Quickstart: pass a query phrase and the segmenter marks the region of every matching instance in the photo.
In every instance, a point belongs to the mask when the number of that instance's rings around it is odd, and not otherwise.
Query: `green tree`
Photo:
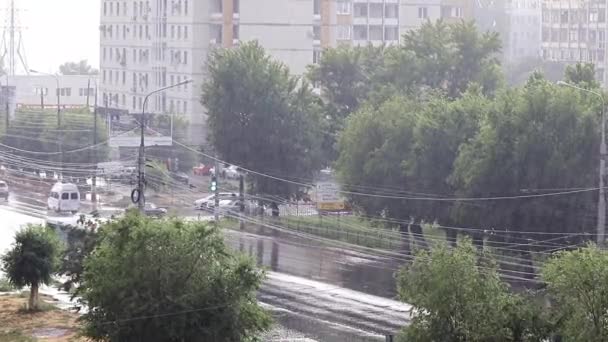
[[[559,87],[544,80],[535,73],[526,86],[520,89],[507,90],[498,95],[481,119],[477,134],[460,146],[450,181],[455,187],[457,197],[475,197],[518,196],[528,194],[540,194],[553,191],[556,187],[569,189],[576,188],[587,188],[596,183],[597,153],[599,141],[598,126],[600,108],[598,99],[579,91],[565,87]],[[595,205],[596,195],[590,191],[559,196],[488,201],[475,205],[465,202],[458,202],[453,208],[453,219],[463,226],[490,228],[503,231],[574,232],[579,233],[594,225],[586,213]]]
[[[51,280],[51,276],[56,272],[58,264],[58,258],[60,254],[60,246],[59,241],[55,233],[50,229],[40,226],[29,226],[16,234],[14,243],[12,247],[7,253],[2,256],[2,268],[11,284],[18,288],[26,286],[30,286],[30,294],[28,304],[28,310],[38,310],[38,293],[40,285],[44,284],[48,285]]]
[[[87,60],[83,60],[76,62],[67,62],[59,66],[59,70],[60,74],[65,75],[96,75],[100,72],[90,65]]]
[[[418,76],[413,85],[445,90],[448,96],[457,97],[464,93],[472,82],[480,84],[485,93],[491,93],[500,86],[501,80],[498,57],[501,47],[500,39],[497,33],[480,33],[473,22],[461,22],[449,25],[440,20],[434,23],[429,22],[422,25],[420,29],[410,31],[403,36],[403,42],[401,46],[402,53],[406,56],[413,54],[412,58],[408,57],[406,60],[415,65]],[[403,75],[397,71],[393,72],[389,68],[388,72],[398,78]],[[398,63],[394,65],[403,68]]]
[[[85,261],[85,268],[79,293],[90,310],[82,317],[85,335],[95,340],[103,341],[247,341],[270,327],[270,316],[257,304],[256,293],[265,274],[252,261],[229,251],[220,231],[201,223],[186,222],[178,219],[168,220],[152,220],[131,212],[124,217],[100,227],[98,245]]]
[[[33,111],[23,110],[16,113],[15,119],[11,121],[8,131],[0,137],[0,142],[16,149],[11,152],[16,155],[28,158],[35,158],[46,163],[40,162],[44,164],[55,163],[54,165],[50,165],[48,171],[58,170],[58,164],[61,159],[60,148],[64,151],[78,150],[93,145],[94,139],[92,132],[94,128],[94,116],[86,109],[81,110],[71,110],[62,113],[62,127],[57,127],[57,116],[55,111]],[[76,152],[64,153],[63,160],[67,169],[74,170],[79,168],[76,164],[91,164],[96,160],[100,162],[107,159],[109,152],[107,145],[102,145]],[[107,126],[103,119],[97,118],[97,142],[107,141]],[[18,150],[35,151],[43,154],[34,154],[20,151]],[[86,170],[91,169],[87,165]]]
[[[590,63],[580,63],[580,62],[573,65],[568,65],[565,70],[564,76],[564,80],[567,82],[580,85],[587,88],[599,88],[600,84],[595,80],[595,69],[594,64]]]
[[[212,53],[208,62],[209,78],[203,89],[203,103],[207,109],[210,140],[221,157],[226,161],[258,172],[295,180],[311,179],[313,174],[320,166],[319,148],[320,143],[318,107],[307,83],[298,78],[290,76],[287,66],[273,60],[256,41],[240,45],[234,49],[218,49]],[[254,193],[289,197],[296,193],[299,186],[256,174],[250,174],[249,179]]]
[[[451,342],[468,341],[530,341],[539,342],[547,339],[552,327],[541,313],[540,307],[520,295],[512,294],[506,284],[501,281],[495,263],[485,254],[478,256],[477,251],[470,241],[465,239],[452,249],[443,244],[435,246],[431,251],[419,250],[412,264],[403,268],[398,275],[398,288],[400,299],[412,305],[415,312],[411,325],[405,328],[401,336],[403,341],[447,341]]]
[[[555,301],[555,309],[563,323],[559,331],[566,341],[608,341],[608,252],[598,248],[593,245],[571,251],[564,251],[558,253],[543,266],[542,277],[547,284],[549,292]]]
[[[376,216],[384,214],[389,217],[408,221],[413,217],[416,224],[411,227],[418,237],[422,232],[418,224],[423,221],[433,223],[436,219],[446,223],[450,217],[451,202],[397,199],[393,197],[436,197],[451,196],[455,190],[449,181],[460,145],[475,135],[478,129],[479,118],[483,115],[490,101],[479,93],[479,89],[473,89],[460,98],[452,102],[444,96],[437,95],[418,102],[402,97],[392,98],[378,107],[367,106],[350,117],[340,139],[339,146],[340,157],[335,164],[343,186],[352,192],[370,192],[388,197],[380,197],[354,194],[349,196],[352,203],[367,214]],[[409,228],[403,223],[400,230],[405,231]]]

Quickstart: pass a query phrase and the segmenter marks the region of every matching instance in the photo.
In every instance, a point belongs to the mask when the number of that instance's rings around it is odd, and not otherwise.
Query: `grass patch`
[[[37,340],[29,336],[24,335],[20,332],[15,330],[10,330],[12,331],[3,331],[5,332],[0,331],[0,342],[34,342]]]
[[[47,312],[51,311],[60,310],[54,305],[46,302],[42,300],[39,300],[38,307],[36,310],[32,310],[27,307],[27,304],[22,304],[22,305],[18,311],[18,312],[22,314],[26,314],[42,312]]]
[[[400,246],[402,242],[398,231],[380,224],[371,221],[363,220],[351,215],[343,216],[292,216],[282,217],[280,221],[284,227],[292,230],[304,232],[322,237],[367,247],[387,249],[393,249]]]

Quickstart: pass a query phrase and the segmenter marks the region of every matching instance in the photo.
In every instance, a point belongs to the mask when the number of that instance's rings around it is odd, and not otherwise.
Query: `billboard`
[[[345,205],[344,201],[340,195],[340,190],[338,184],[333,182],[320,182],[316,184],[316,189],[315,198],[317,205],[317,209],[323,211],[340,211],[345,209]]]

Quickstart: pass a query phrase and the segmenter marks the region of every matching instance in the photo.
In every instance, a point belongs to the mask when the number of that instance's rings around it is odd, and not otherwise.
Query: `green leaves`
[[[542,272],[543,279],[547,282],[549,292],[555,301],[555,306],[560,313],[560,317],[563,322],[560,332],[567,341],[608,341],[608,288],[608,253],[591,244],[584,248],[559,253],[546,264]]]
[[[479,254],[469,240],[462,240],[453,250],[441,244],[428,251],[419,251],[411,265],[404,267],[398,275],[398,288],[400,299],[414,306],[415,313],[411,325],[405,328],[401,338],[405,341],[541,341],[548,337],[551,331],[547,317],[543,315],[539,304],[522,295],[512,294],[506,284],[501,281],[494,262],[487,254]]]
[[[59,254],[61,254],[61,247],[57,235],[51,229],[40,226],[35,226],[31,225],[22,230],[17,233],[12,247],[7,253],[2,256],[2,269],[6,274],[9,281],[15,286],[19,288],[26,286],[37,286],[41,284],[49,284],[51,280],[51,276],[57,271]]]
[[[225,246],[220,232],[201,223],[191,223],[178,220],[150,220],[130,212],[125,218],[105,225],[100,230],[98,244],[94,251],[85,261],[85,271],[79,292],[90,310],[83,317],[86,335],[96,340],[123,341],[137,340],[158,341],[234,341],[250,338],[269,328],[270,316],[258,305],[255,295],[265,274],[250,260],[231,254]]]
[[[294,180],[312,178],[312,173],[320,167],[319,149],[321,142],[319,131],[320,118],[315,99],[306,83],[290,75],[286,66],[271,59],[257,42],[249,42],[234,49],[216,50],[211,54],[208,64],[209,78],[203,89],[202,101],[208,111],[211,142],[225,161],[259,172]],[[296,193],[298,186],[253,174],[249,175],[253,192],[288,197]]]

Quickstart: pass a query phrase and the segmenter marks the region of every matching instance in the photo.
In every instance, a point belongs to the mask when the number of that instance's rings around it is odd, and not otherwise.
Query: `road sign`
[[[340,195],[340,190],[338,184],[333,182],[319,182],[316,186],[316,197],[315,195],[318,210],[329,211],[335,211],[344,210],[345,206],[344,201]]]

